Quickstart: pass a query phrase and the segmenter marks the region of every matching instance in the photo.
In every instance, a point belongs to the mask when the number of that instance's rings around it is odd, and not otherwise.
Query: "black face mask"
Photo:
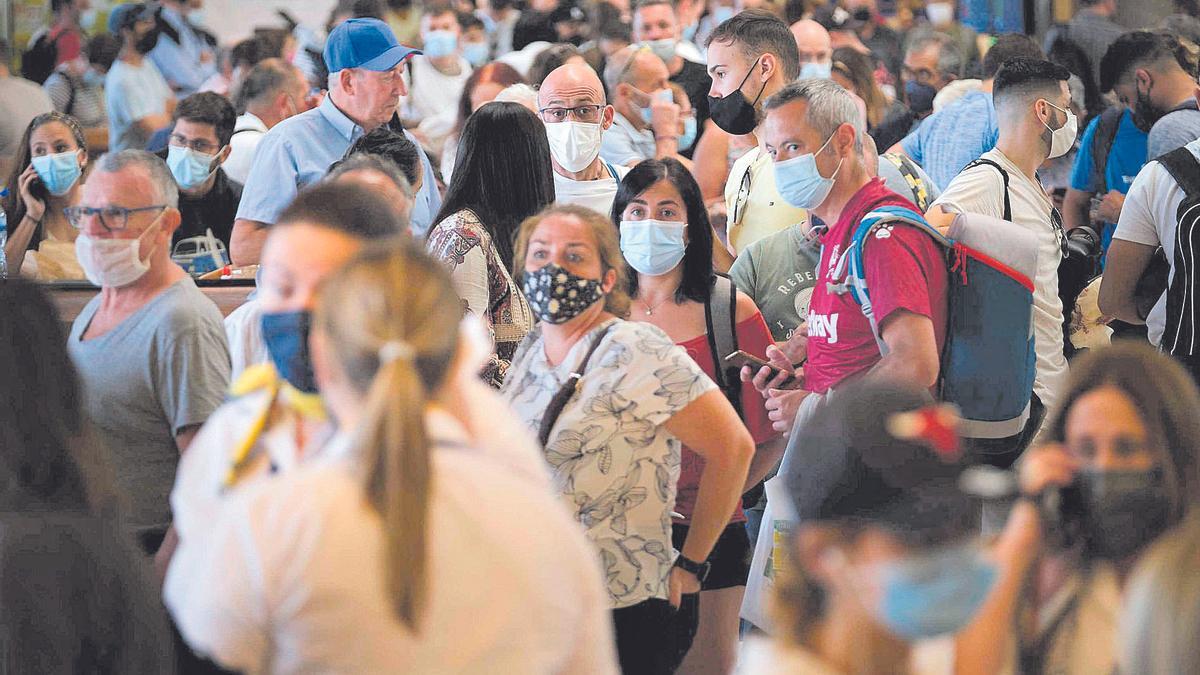
[[[134,46],[138,53],[143,55],[147,54],[154,49],[159,39],[160,31],[156,28],[137,39]]]
[[[1144,95],[1139,89],[1136,93],[1137,98],[1131,111],[1131,115],[1132,121],[1137,128],[1146,133],[1148,133],[1156,122],[1165,115],[1165,111],[1160,110],[1151,103],[1148,90]]]
[[[1163,482],[1161,470],[1145,471],[1084,471],[1078,478],[1083,505],[1082,530],[1085,557],[1089,559],[1115,561],[1125,560],[1141,551],[1170,526],[1171,506]]]
[[[765,90],[765,81],[753,102],[748,102],[742,93],[741,88],[758,66],[757,60],[735,91],[723,97],[719,98],[708,96],[710,117],[718,127],[728,133],[735,135],[744,135],[752,132],[757,125],[757,111],[755,107]]]

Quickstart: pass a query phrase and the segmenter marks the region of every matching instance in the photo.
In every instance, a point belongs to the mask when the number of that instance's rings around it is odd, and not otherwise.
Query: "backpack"
[[[1194,293],[1197,283],[1195,264],[1197,252],[1200,248],[1200,234],[1196,227],[1200,220],[1200,212],[1196,211],[1200,203],[1200,164],[1186,146],[1170,151],[1156,159],[1184,191],[1185,197],[1177,210],[1173,259],[1168,269],[1174,268],[1175,273],[1168,284],[1164,284],[1166,292],[1166,323],[1160,347],[1165,352],[1177,357],[1195,356],[1199,353],[1196,331],[1196,304]],[[1159,277],[1164,277],[1165,257],[1160,247],[1142,280],[1152,271]]]
[[[948,271],[947,326],[937,385],[937,397],[960,408],[962,435],[967,438],[1004,439],[1020,435],[1030,415],[1035,366],[1033,323],[1033,280],[1037,267],[1038,243],[1035,234],[1010,222],[972,213],[957,217],[947,237],[918,213],[903,206],[880,206],[867,213],[854,233],[851,243],[837,264],[833,277],[845,281],[832,287],[835,293],[850,292],[870,324],[881,354],[887,353],[872,307],[864,262],[865,246],[879,226],[901,224],[920,229],[944,249]]]
[[[1111,106],[1100,115],[1092,142],[1091,154],[1092,164],[1089,182],[1100,194],[1106,194],[1108,190],[1107,181],[1105,175],[1109,154],[1114,143],[1121,121],[1126,109],[1124,106]]]
[[[741,402],[741,381],[738,367],[727,365],[724,357],[739,350],[736,329],[736,303],[737,289],[733,281],[726,275],[715,272],[709,301],[705,305],[705,317],[708,344],[713,358],[715,378],[716,383],[738,413],[740,417],[744,418]]]
[[[53,72],[56,66],[58,54],[57,43],[68,31],[61,31],[51,39],[48,28],[35,37],[30,47],[22,53],[21,64],[21,75],[26,79],[42,85]]]

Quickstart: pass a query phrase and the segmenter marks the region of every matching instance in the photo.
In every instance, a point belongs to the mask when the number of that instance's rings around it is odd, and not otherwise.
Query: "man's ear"
[[[219,166],[225,163],[231,153],[231,144],[226,144],[222,150],[218,154],[218,158],[217,165]]]
[[[763,54],[760,58],[759,64],[756,68],[760,74],[759,83],[764,83],[770,80],[773,75],[779,70],[780,64],[778,58],[773,54],[768,52]]]
[[[615,118],[615,108],[611,105],[606,105],[603,111],[601,122],[602,130],[606,130],[611,127]]]

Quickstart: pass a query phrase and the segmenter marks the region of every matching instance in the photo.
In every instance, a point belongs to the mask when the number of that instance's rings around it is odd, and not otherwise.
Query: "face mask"
[[[78,151],[69,151],[60,153],[31,158],[31,163],[38,177],[51,195],[56,196],[61,196],[65,194],[75,185],[81,174]]]
[[[927,4],[925,9],[926,17],[933,26],[942,26],[950,24],[954,21],[954,5],[950,3],[938,2]]]
[[[455,53],[457,46],[457,36],[451,31],[437,30],[426,33],[423,37],[423,44],[422,51],[425,56],[435,58],[449,56]]]
[[[683,118],[684,129],[683,133],[678,140],[678,147],[682,150],[689,148],[694,144],[697,136],[697,122],[696,117],[692,116]]]
[[[652,98],[662,101],[669,102],[673,102],[673,93],[668,89],[664,89],[653,94]],[[652,124],[652,109],[649,105],[640,109],[640,113],[644,123],[648,125]]]
[[[1085,556],[1091,559],[1115,561],[1125,560],[1142,550],[1168,528],[1171,506],[1163,484],[1161,470],[1145,471],[1084,471],[1079,474],[1079,484],[1084,503],[1083,532]]]
[[[914,81],[907,81],[904,88],[906,100],[911,111],[919,115],[932,111],[933,107],[933,101],[938,91],[931,85],[921,83]]]
[[[524,274],[524,292],[533,312],[541,321],[552,324],[562,324],[578,316],[602,298],[601,281],[580,277],[553,263],[549,263],[541,269]]]
[[[858,9],[853,12],[852,16],[856,21],[864,23],[872,20],[872,14],[869,8],[864,7]]]
[[[1136,127],[1147,134],[1157,121],[1166,114],[1153,105],[1150,99],[1148,90],[1144,95],[1139,88],[1136,94],[1136,100],[1131,113],[1132,120]]]
[[[468,43],[463,46],[462,55],[472,66],[477,67],[484,65],[488,61],[489,55],[489,45],[485,42],[476,42],[474,43]]]
[[[186,190],[194,189],[204,183],[215,170],[213,166],[217,156],[197,152],[188,147],[169,145],[167,164],[180,188]]]
[[[974,546],[960,545],[941,551],[916,555],[896,562],[879,565],[872,570],[882,592],[880,604],[872,609],[877,619],[893,634],[909,642],[957,632],[969,623],[987,598],[997,578],[996,566],[984,558]]]
[[[1074,144],[1077,132],[1077,119],[1073,112],[1055,106],[1047,101],[1048,105],[1066,114],[1067,118],[1065,123],[1057,129],[1050,129],[1049,125],[1043,122],[1047,129],[1051,131],[1051,146],[1047,159],[1057,158],[1065,154]]]
[[[815,156],[824,150],[831,140],[832,135],[817,152],[802,155],[774,164],[775,177],[777,190],[782,198],[791,205],[800,208],[811,209],[820,206],[828,195],[833,186],[841,164],[841,159],[832,177],[826,178],[821,176],[815,161]]]
[[[79,23],[81,27],[87,32],[91,33],[96,24],[98,17],[98,9],[90,8],[80,13]]]
[[[830,79],[832,71],[832,64],[812,61],[802,64],[800,74],[798,79]]]
[[[201,9],[196,9],[189,12],[187,18],[188,23],[194,26],[202,26],[205,24],[206,14],[205,10]]]
[[[264,313],[261,318],[262,337],[272,362],[278,373],[293,387],[305,393],[316,393],[317,390],[309,347],[312,317],[309,311],[296,311],[294,312]]]
[[[137,281],[149,270],[150,264],[140,258],[140,245],[143,238],[155,231],[162,214],[136,239],[104,239],[94,238],[84,233],[80,233],[75,242],[76,256],[88,280],[96,286],[114,288],[127,286]]]
[[[721,98],[709,97],[710,117],[722,130],[734,135],[744,135],[753,131],[757,124],[757,112],[755,106],[765,90],[765,81],[753,103],[747,101],[742,93],[741,88],[758,67],[757,60],[739,85],[738,89]]]
[[[672,38],[667,38],[656,40],[643,42],[642,45],[648,48],[665,63],[669,64],[676,55],[676,49],[677,41]]]
[[[552,156],[566,171],[578,172],[588,167],[597,157],[600,149],[602,129],[600,123],[586,123],[571,121],[544,124]]]
[[[718,25],[733,17],[735,13],[733,7],[725,6],[717,6],[712,12],[713,22]]]
[[[639,273],[652,276],[662,275],[674,269],[684,257],[686,250],[686,244],[684,238],[686,227],[685,223],[650,220],[622,221],[620,225],[620,246],[626,260],[631,267]]]
[[[143,55],[147,54],[153,50],[157,44],[159,37],[159,29],[153,29],[138,39],[135,44],[135,49],[138,53]]]

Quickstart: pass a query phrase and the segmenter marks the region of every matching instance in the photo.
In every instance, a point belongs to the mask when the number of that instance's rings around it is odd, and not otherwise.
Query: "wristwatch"
[[[674,563],[674,567],[678,567],[696,576],[699,582],[703,583],[706,579],[711,568],[711,563],[707,561],[701,563],[690,559],[679,553]]]

